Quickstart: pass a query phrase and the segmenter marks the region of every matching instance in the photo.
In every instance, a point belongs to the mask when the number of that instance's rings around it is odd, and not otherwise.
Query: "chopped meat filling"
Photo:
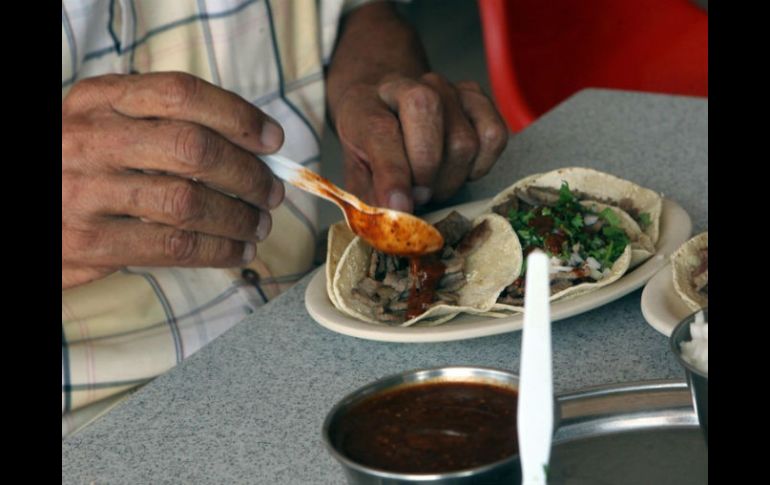
[[[454,210],[444,219],[434,225],[444,237],[445,246],[433,256],[443,268],[443,272],[437,280],[435,288],[423,288],[425,278],[416,276],[410,268],[409,259],[373,251],[368,266],[367,273],[358,283],[353,292],[354,298],[373,308],[377,319],[388,324],[397,325],[409,319],[410,297],[415,298],[415,288],[423,300],[422,308],[426,309],[438,304],[456,304],[459,299],[458,293],[466,284],[464,269],[467,256],[476,248],[490,237],[491,231],[486,221],[473,228],[471,221]],[[419,275],[419,265],[414,265],[418,270]]]

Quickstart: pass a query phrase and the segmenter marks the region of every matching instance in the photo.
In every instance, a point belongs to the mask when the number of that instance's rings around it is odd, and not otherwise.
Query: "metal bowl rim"
[[[330,430],[332,422],[341,410],[363,399],[396,387],[400,384],[415,384],[437,380],[448,371],[460,373],[465,372],[479,372],[484,375],[503,377],[514,381],[518,391],[519,376],[511,372],[496,368],[477,366],[442,366],[412,370],[386,376],[369,383],[348,394],[335,404],[325,418],[322,429],[323,442],[331,454],[345,466],[364,474],[381,478],[416,481],[428,481],[459,478],[485,473],[489,470],[517,461],[519,457],[518,453],[507,458],[474,468],[442,473],[420,474],[395,472],[374,468],[355,462],[338,451],[331,441]],[[555,401],[554,410],[559,409]],[[403,380],[410,377],[415,377],[410,380]],[[467,377],[474,377],[471,373]]]

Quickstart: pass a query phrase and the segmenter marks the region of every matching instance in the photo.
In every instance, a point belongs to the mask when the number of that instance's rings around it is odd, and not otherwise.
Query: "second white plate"
[[[641,310],[646,321],[655,329],[666,336],[670,336],[676,325],[693,312],[678,295],[674,287],[672,269],[670,263],[664,266],[647,284],[643,291],[641,301]]]
[[[461,315],[446,323],[434,327],[420,326],[404,327],[370,324],[348,316],[336,309],[327,296],[325,270],[323,266],[316,271],[306,290],[305,297],[306,307],[311,317],[322,326],[339,333],[364,339],[394,342],[435,342],[468,339],[522,330],[523,314],[517,314],[500,318],[495,318],[475,315]],[[571,300],[554,302],[551,307],[552,322],[588,311],[615,300],[641,287],[667,264],[669,255],[690,237],[692,228],[691,219],[683,208],[671,200],[664,199],[659,241],[656,254],[645,262],[612,284]],[[435,222],[455,209],[470,219],[480,214],[490,200],[486,199],[443,209],[424,218]]]

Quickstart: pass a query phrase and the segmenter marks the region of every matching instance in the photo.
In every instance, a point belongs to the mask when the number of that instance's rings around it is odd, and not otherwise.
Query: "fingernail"
[[[283,143],[284,135],[282,128],[274,121],[268,118],[265,121],[263,125],[260,139],[264,149],[272,152],[278,150]]]
[[[253,260],[256,255],[256,244],[252,243],[246,243],[242,259],[242,264],[245,265],[249,263]]]
[[[284,185],[282,181],[274,177],[273,181],[268,198],[268,207],[272,209],[278,206],[282,201],[285,195],[285,189]]]
[[[272,219],[270,213],[266,211],[260,211],[258,225],[256,233],[257,238],[260,242],[265,239],[269,233],[272,227]]]
[[[427,203],[431,199],[432,195],[432,189],[422,186],[414,186],[412,190],[413,197],[416,205],[423,205]]]
[[[411,213],[412,211],[412,203],[405,193],[399,190],[395,190],[391,192],[388,201],[388,207],[392,209],[404,212]]]

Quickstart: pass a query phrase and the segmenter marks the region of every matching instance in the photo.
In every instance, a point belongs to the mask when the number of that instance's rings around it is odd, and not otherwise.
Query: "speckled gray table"
[[[416,368],[453,364],[489,366],[519,371],[520,333],[436,344],[402,344],[367,341],[333,333],[315,323],[305,311],[303,297],[309,277],[168,373],[156,379],[99,421],[62,442],[62,483],[194,483],[343,484],[342,471],[322,446],[320,431],[325,414],[337,400],[358,387],[384,375]],[[569,99],[512,140],[491,175],[465,189],[455,202],[488,197],[526,174],[564,166],[581,164],[610,172],[656,190],[677,201],[692,217],[694,234],[707,228],[708,128],[708,101],[701,99],[588,89]],[[621,299],[590,312],[553,323],[553,340],[555,391],[559,393],[593,385],[642,380],[683,378],[682,371],[668,351],[668,340],[645,323],[640,310],[640,289]]]

